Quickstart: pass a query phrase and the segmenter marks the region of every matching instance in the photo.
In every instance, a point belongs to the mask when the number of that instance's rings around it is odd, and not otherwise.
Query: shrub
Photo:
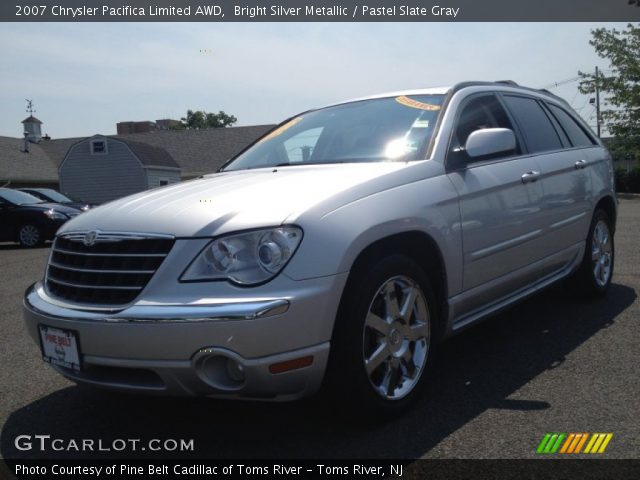
[[[640,193],[640,167],[636,167],[628,172],[622,168],[617,168],[615,171],[615,181],[616,191],[620,193]]]

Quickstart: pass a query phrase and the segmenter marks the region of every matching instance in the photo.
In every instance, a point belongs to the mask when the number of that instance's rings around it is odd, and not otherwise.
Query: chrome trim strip
[[[169,253],[163,254],[124,254],[102,253],[94,253],[76,252],[58,248],[53,248],[52,251],[64,254],[78,255],[89,256],[97,256],[120,257],[166,257]]]
[[[154,233],[132,232],[109,231],[95,230],[91,229],[89,230],[84,230],[65,232],[57,235],[58,237],[69,238],[70,240],[74,240],[80,235],[82,240],[86,234],[92,231],[98,232],[101,238],[111,238],[123,240],[133,240],[140,239],[138,240],[151,239],[167,239],[171,240],[175,239],[175,236],[167,234]],[[72,239],[68,237],[77,237]]]
[[[94,285],[81,285],[67,282],[59,280],[49,274],[46,281],[57,283],[58,284],[75,288],[91,289],[112,290],[141,290],[144,288],[141,286],[116,286]]]
[[[275,299],[257,302],[218,304],[197,306],[173,305],[160,307],[142,306],[134,306],[121,313],[123,317],[115,317],[105,318],[104,321],[113,322],[172,322],[195,322],[229,320],[251,320],[278,315],[286,312],[289,307],[289,300]]]
[[[107,270],[89,269],[66,266],[52,261],[48,265],[56,268],[73,271],[91,273],[124,274],[146,274],[150,275],[155,273],[155,270]]]
[[[120,311],[112,311],[80,310],[80,305],[73,309],[50,303],[50,300],[41,297],[42,286],[39,282],[29,288],[25,296],[24,303],[26,308],[46,317],[69,321],[90,321],[133,323],[171,323],[194,322],[253,320],[279,315],[288,311],[290,303],[288,299],[268,299],[245,302],[231,302],[201,305],[187,305],[183,304],[169,305],[135,305]]]

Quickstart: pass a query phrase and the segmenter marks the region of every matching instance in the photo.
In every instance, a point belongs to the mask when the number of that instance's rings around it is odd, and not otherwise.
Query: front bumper
[[[140,302],[118,312],[105,312],[78,310],[49,297],[40,282],[27,289],[24,300],[24,317],[29,334],[39,343],[38,325],[77,331],[83,369],[79,372],[59,366],[52,367],[71,381],[119,390],[162,394],[288,400],[311,395],[320,387],[328,359],[330,338],[340,294],[346,280],[346,274],[296,282],[285,280],[294,286],[287,295],[250,300],[226,298],[215,304],[147,304]],[[290,362],[297,363],[298,368],[281,371]]]

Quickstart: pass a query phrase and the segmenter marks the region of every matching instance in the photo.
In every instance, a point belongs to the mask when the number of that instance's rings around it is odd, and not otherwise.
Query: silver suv
[[[64,376],[76,382],[125,391],[286,400],[314,394],[321,386],[364,408],[399,409],[417,395],[428,374],[436,342],[563,279],[570,278],[585,295],[603,295],[610,285],[614,262],[613,236],[616,216],[612,163],[608,151],[564,101],[548,92],[519,87],[511,82],[470,82],[448,87],[385,94],[310,110],[285,121],[210,176],[130,196],[91,210],[65,224],[56,235],[44,279],[27,290],[23,307],[29,332],[42,348],[43,358]]]

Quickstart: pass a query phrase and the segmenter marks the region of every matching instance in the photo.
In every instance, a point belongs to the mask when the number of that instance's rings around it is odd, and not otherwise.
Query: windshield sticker
[[[412,125],[411,128],[428,128],[429,126],[429,120],[423,119],[416,119]]]
[[[400,96],[395,98],[396,101],[401,104],[410,107],[428,111],[436,111],[442,108],[438,105],[428,104],[414,100],[406,96]]]
[[[278,136],[287,130],[301,121],[303,117],[297,117],[277,128],[267,135],[261,139],[260,139],[258,143],[268,140]]]

